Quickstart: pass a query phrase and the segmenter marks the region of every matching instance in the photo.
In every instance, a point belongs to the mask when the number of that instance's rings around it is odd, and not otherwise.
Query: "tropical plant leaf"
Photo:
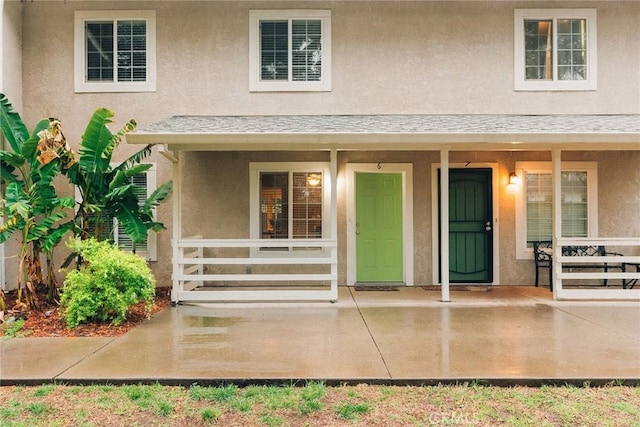
[[[2,161],[0,161],[0,180],[2,180],[2,182],[12,182],[19,181],[19,177],[18,177],[13,173],[16,169],[16,168]]]
[[[7,219],[0,227],[0,243],[4,243],[11,237],[13,233],[19,230],[23,229],[26,223],[22,218],[16,216],[12,216]]]
[[[157,206],[165,201],[170,195],[172,191],[172,180],[164,183],[158,187],[154,191],[145,202],[144,207],[145,210],[149,210]]]
[[[37,135],[44,130],[51,130],[51,119],[41,119],[36,125],[31,135],[23,144],[21,152],[25,158],[30,159],[36,160],[36,156],[35,156],[38,144],[40,140],[40,136]]]
[[[117,201],[118,203],[123,202],[127,199],[135,199],[137,205],[137,199],[133,191],[135,185],[129,183],[115,188],[105,195],[105,199],[109,201]]]
[[[2,150],[0,153],[0,161],[14,168],[19,168],[24,165],[26,160],[22,154],[13,152],[10,152]]]
[[[42,241],[42,248],[45,253],[50,253],[60,242],[65,235],[70,232],[74,230],[75,226],[74,221],[69,221],[50,231]]]
[[[24,141],[30,136],[27,128],[19,114],[13,110],[13,108],[5,94],[0,94],[0,128],[12,149],[16,153],[21,153]]]
[[[56,212],[44,218],[37,224],[30,228],[28,235],[28,240],[41,240],[50,233],[56,223],[61,220],[67,217],[66,213],[62,212]]]
[[[118,219],[119,223],[124,229],[126,233],[131,239],[134,244],[143,242],[147,237],[147,225],[142,221],[140,219],[137,214],[137,207],[132,209],[132,206],[120,205],[115,214],[116,218]]]
[[[139,151],[130,156],[130,157],[114,168],[114,171],[125,170],[132,168],[135,165],[140,163],[147,157],[151,154],[153,145],[149,144]]]
[[[105,172],[109,170],[110,154],[113,150],[110,146],[114,136],[108,128],[108,124],[113,123],[114,112],[105,108],[100,108],[95,111],[90,120],[83,135],[79,151],[80,160],[79,161],[80,166],[88,172],[92,174],[100,172]]]
[[[28,196],[17,182],[12,182],[7,187],[5,191],[5,202],[6,208],[10,215],[17,215],[26,220],[30,215],[31,206]]]

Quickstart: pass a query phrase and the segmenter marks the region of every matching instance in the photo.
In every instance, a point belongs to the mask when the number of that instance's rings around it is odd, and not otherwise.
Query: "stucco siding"
[[[115,130],[133,117],[141,127],[175,115],[481,114],[640,114],[640,38],[635,36],[640,28],[640,1],[565,2],[521,1],[331,1],[228,1],[4,2],[2,85],[30,127],[41,117],[56,117],[62,120],[66,137],[75,150],[93,110],[104,106],[116,111]],[[596,91],[557,91],[535,92],[514,90],[514,8],[548,8],[597,8],[598,54],[598,86]],[[74,11],[100,9],[156,10],[157,89],[153,93],[74,93]],[[325,92],[251,92],[249,88],[249,11],[255,9],[302,9],[331,9],[332,37],[332,90]],[[185,152],[181,153],[183,236],[198,234],[212,238],[249,237],[249,164],[253,161],[329,161],[328,153]],[[563,152],[563,160],[598,161],[599,233],[603,236],[640,236],[640,193],[640,151],[620,152]],[[347,151],[338,153],[338,175],[344,178],[347,163],[413,163],[414,276],[416,285],[432,285],[433,272],[431,168],[441,155],[435,151],[407,152],[377,152]],[[550,152],[451,152],[451,163],[490,162],[498,164],[499,280],[501,284],[532,284],[533,278],[532,260],[516,260],[515,194],[505,184],[517,161],[551,161]],[[169,228],[158,236],[158,261],[151,264],[161,286],[171,285],[171,201],[158,208],[159,219]],[[338,187],[338,232],[339,260],[347,257],[345,188]],[[157,163],[158,184],[172,178],[172,164],[155,151],[148,160]],[[116,150],[115,161],[126,159],[141,147],[123,144]],[[346,283],[346,264],[339,263],[339,284]],[[6,261],[8,282],[16,275],[10,260]],[[72,188],[61,186],[61,192],[72,195]]]
[[[134,116],[143,124],[176,114],[277,114],[502,113],[528,114],[595,113],[638,113],[640,104],[640,57],[631,53],[640,50],[640,39],[626,36],[635,32],[640,25],[640,2],[595,2],[598,15],[598,90],[571,92],[516,92],[513,88],[513,8],[518,7],[561,7],[562,3],[460,2],[308,2],[301,4],[290,2],[131,2],[122,3],[38,2],[24,4],[25,86],[29,88],[28,101],[47,99],[45,103],[27,102],[27,116],[35,120],[38,116],[53,113],[71,118],[89,114],[96,105],[107,105],[123,115]],[[157,14],[157,92],[145,94],[97,94],[75,95],[73,91],[73,13],[75,9],[106,8],[155,9]],[[332,13],[332,91],[319,93],[251,93],[248,88],[249,10],[259,8],[280,9],[300,7],[330,9]],[[569,2],[566,7],[593,7],[595,3]],[[55,40],[57,47],[52,55],[51,44],[42,40]]]

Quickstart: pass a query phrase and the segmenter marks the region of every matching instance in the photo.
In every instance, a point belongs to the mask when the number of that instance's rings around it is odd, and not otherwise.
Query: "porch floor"
[[[556,302],[546,288],[500,286],[489,290],[452,290],[450,303],[439,302],[440,292],[419,287],[390,291],[358,291],[340,286],[338,303],[227,303],[182,305],[166,309],[144,324],[119,338],[21,338],[0,341],[1,352],[0,379],[2,384],[29,384],[55,381],[67,383],[121,383],[158,382],[168,384],[252,383],[285,382],[312,379],[329,383],[358,382],[401,384],[423,384],[476,380],[497,384],[581,383],[587,380],[594,384],[616,380],[640,381],[640,302]]]

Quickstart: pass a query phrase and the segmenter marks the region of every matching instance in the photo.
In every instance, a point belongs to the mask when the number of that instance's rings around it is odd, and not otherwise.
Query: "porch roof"
[[[445,148],[455,150],[542,150],[558,148],[565,150],[640,150],[640,115],[622,114],[614,115],[461,115],[308,115],[254,116],[175,116],[142,128],[127,136],[127,142],[134,144],[166,144],[171,150],[324,150],[328,149],[357,150],[435,150]]]

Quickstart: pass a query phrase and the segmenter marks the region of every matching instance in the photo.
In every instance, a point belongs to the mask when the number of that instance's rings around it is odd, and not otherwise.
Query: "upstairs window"
[[[155,91],[155,11],[80,11],[75,13],[75,92],[124,92]]]
[[[298,11],[261,10],[250,12],[250,91],[330,91],[330,20],[331,16],[330,11]]]
[[[552,9],[517,9],[515,13],[515,62],[515,90],[596,90],[597,37],[596,30],[596,11],[592,9],[568,9],[564,10]]]

